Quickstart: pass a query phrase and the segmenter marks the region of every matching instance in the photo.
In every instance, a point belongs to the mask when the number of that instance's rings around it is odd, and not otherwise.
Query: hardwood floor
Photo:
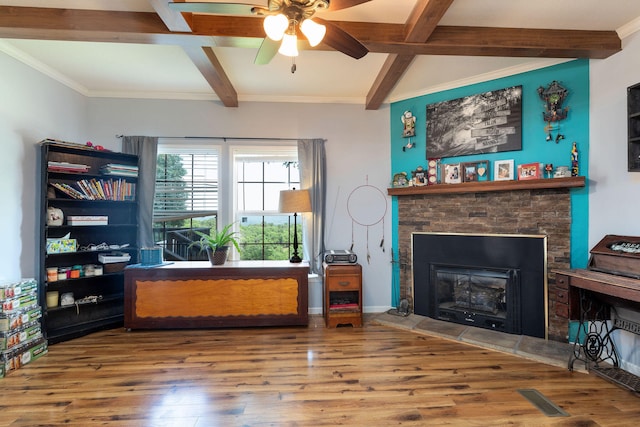
[[[284,328],[127,332],[122,329],[110,330],[51,346],[47,355],[1,379],[0,426],[66,425],[71,426],[337,426],[384,426],[391,425],[414,426],[459,425],[470,426],[516,425],[537,426],[636,426],[640,415],[640,398],[634,394],[595,376],[530,361],[512,355],[370,323],[361,328],[325,329],[320,318],[313,317],[309,328]],[[567,417],[547,417],[518,393],[517,389],[535,389],[571,415]]]

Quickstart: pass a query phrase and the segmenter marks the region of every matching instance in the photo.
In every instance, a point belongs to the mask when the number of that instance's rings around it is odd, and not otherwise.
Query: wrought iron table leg
[[[607,305],[591,298],[585,290],[580,289],[580,323],[575,338],[573,350],[568,362],[568,369],[571,371],[576,360],[584,361],[586,369],[589,369],[592,363],[596,366],[602,362],[610,362],[614,367],[618,367],[618,358],[616,348],[611,336],[612,329],[609,327],[607,315]]]

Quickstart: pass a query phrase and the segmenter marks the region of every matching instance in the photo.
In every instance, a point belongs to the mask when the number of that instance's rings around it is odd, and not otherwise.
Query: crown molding
[[[85,96],[90,96],[87,88],[31,56],[6,41],[0,40],[0,51],[34,69],[60,83]]]
[[[574,59],[547,59],[504,68],[466,78],[452,81],[433,86],[428,87],[418,92],[397,94],[392,97],[388,99],[390,103],[398,102],[404,100],[449,90],[510,76],[536,70],[574,60]]]
[[[623,40],[628,37],[640,30],[640,16],[630,22],[618,28],[616,31],[619,37]]]

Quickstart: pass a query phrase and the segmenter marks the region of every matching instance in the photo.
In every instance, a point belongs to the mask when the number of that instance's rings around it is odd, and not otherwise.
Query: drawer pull
[[[340,281],[337,283],[341,286],[349,286],[351,282],[349,281]]]

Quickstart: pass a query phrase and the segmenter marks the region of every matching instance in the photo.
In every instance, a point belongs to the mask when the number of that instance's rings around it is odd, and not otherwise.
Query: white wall
[[[0,200],[2,204],[0,211],[0,226],[2,231],[3,243],[0,247],[0,280],[16,280],[22,277],[38,277],[38,246],[39,190],[39,169],[38,142],[45,138],[80,140],[85,137],[86,121],[86,98],[56,82],[7,55],[0,52],[0,161]]]
[[[387,108],[367,112],[362,105],[274,104],[242,103],[239,108],[226,108],[215,102],[201,101],[177,101],[87,98],[5,54],[0,52],[0,94],[0,138],[3,150],[0,156],[0,197],[4,205],[0,218],[5,243],[0,248],[0,278],[11,280],[38,275],[39,170],[38,142],[46,137],[81,143],[89,141],[119,151],[121,142],[115,134],[171,136],[217,136],[271,138],[326,138],[328,177],[327,211],[328,219],[326,242],[329,248],[347,248],[351,245],[352,223],[345,206],[348,194],[358,186],[368,183],[386,194],[389,165],[389,113]],[[378,241],[370,244],[370,262],[366,260],[366,230],[358,228],[354,230],[355,249],[364,267],[364,301],[366,311],[383,311],[389,308],[391,297],[391,272],[388,246],[383,253]],[[387,216],[383,235],[390,236],[391,223]],[[321,306],[316,295],[314,302],[316,312]]]
[[[348,249],[352,244],[352,222],[347,209],[348,196],[358,187],[367,184],[379,189],[385,204],[390,204],[390,198],[385,195],[389,180],[390,159],[389,152],[389,112],[386,107],[375,111],[366,111],[363,105],[266,103],[241,103],[239,108],[228,108],[210,101],[183,101],[104,99],[90,99],[89,104],[89,124],[94,142],[110,147],[120,145],[116,135],[182,136],[218,136],[247,138],[326,138],[327,170],[328,178],[326,244],[329,249]],[[369,228],[369,246],[370,260],[367,262],[367,229],[356,225],[353,229],[355,250],[363,267],[363,292],[365,312],[381,312],[391,307],[391,289],[390,238],[385,239],[384,253],[379,245],[382,235],[390,236],[390,212],[384,222]],[[321,299],[312,298],[311,312],[321,312]],[[316,295],[313,287],[311,295]]]
[[[626,88],[640,82],[640,31],[623,40],[623,51],[605,60],[591,60],[590,92],[590,184],[589,247],[591,248],[607,234],[640,236],[640,173],[627,173],[627,111]],[[614,337],[625,369],[640,375],[640,337],[629,333],[615,332]],[[635,321],[640,322],[640,316],[636,316]]]

